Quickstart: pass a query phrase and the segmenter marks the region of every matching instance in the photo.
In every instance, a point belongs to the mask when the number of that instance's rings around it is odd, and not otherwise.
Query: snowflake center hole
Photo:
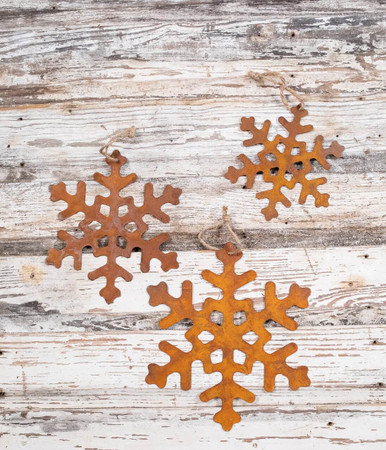
[[[253,331],[249,331],[249,332],[243,335],[242,339],[247,343],[251,345],[255,344],[256,343],[258,339],[258,335]]]
[[[204,330],[197,336],[200,341],[204,344],[206,344],[214,339],[214,335],[211,333],[205,330]]]
[[[127,241],[124,237],[120,236],[117,236],[116,243],[117,247],[122,248],[120,249],[125,249],[127,245]]]
[[[210,318],[211,321],[217,325],[220,326],[223,324],[223,313],[215,310],[213,311],[212,312]]]
[[[283,153],[285,149],[285,145],[281,142],[276,146],[278,147],[276,147],[279,152],[282,153]]]
[[[300,153],[300,148],[298,147],[293,147],[291,150],[291,155],[299,155]]]
[[[234,313],[234,325],[238,326],[242,324],[246,321],[246,315],[245,311],[238,311]]]
[[[128,205],[122,205],[118,207],[118,217],[122,217],[126,215],[127,214],[129,210]]]
[[[100,248],[107,247],[109,243],[109,239],[107,235],[105,236],[104,236],[98,240],[98,247]]]
[[[298,170],[302,170],[304,167],[304,165],[302,161],[298,161],[294,163],[294,167]]]
[[[136,226],[135,222],[130,222],[126,224],[125,224],[124,228],[128,231],[131,232],[135,232],[137,230],[137,226]]]
[[[223,351],[220,349],[218,349],[214,351],[210,354],[210,357],[212,364],[217,364],[222,362],[223,360]]]
[[[245,362],[246,358],[246,354],[243,352],[237,349],[236,348],[233,352],[233,361],[238,364],[243,365]]]
[[[100,207],[100,213],[105,216],[108,217],[110,214],[110,207],[108,205],[102,204]]]
[[[94,229],[92,230],[97,230],[101,229],[101,224],[99,222],[95,221],[94,221],[90,223],[89,228]]]

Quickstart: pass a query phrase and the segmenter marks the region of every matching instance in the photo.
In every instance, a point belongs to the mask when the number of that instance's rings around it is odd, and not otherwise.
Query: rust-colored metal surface
[[[137,248],[141,249],[141,260],[140,267],[142,272],[148,272],[151,259],[158,259],[161,263],[162,270],[166,271],[178,267],[177,256],[175,252],[167,253],[162,252],[159,247],[170,238],[169,233],[163,233],[151,239],[145,240],[142,235],[149,229],[143,218],[147,213],[164,223],[169,223],[170,217],[160,210],[165,203],[178,204],[180,195],[182,191],[169,185],[164,188],[163,194],[159,197],[153,196],[153,184],[147,183],[144,188],[144,201],[142,206],[136,206],[131,195],[124,198],[120,196],[120,191],[137,180],[137,175],[133,173],[126,176],[120,175],[120,169],[128,161],[116,149],[112,156],[118,161],[106,160],[112,169],[110,175],[106,176],[99,173],[94,173],[94,180],[107,188],[110,192],[107,197],[97,195],[92,206],[87,205],[85,201],[86,191],[86,184],[82,181],[78,182],[76,194],[71,195],[66,191],[66,186],[63,182],[50,186],[51,200],[55,202],[61,200],[67,203],[68,207],[58,215],[59,219],[64,220],[80,212],[84,213],[84,219],[79,222],[79,229],[83,234],[82,238],[77,238],[62,230],[58,232],[58,238],[64,241],[65,245],[61,250],[50,248],[46,262],[60,268],[63,258],[71,255],[74,259],[74,269],[81,270],[82,253],[83,247],[90,246],[95,257],[103,256],[107,258],[106,264],[87,275],[91,281],[104,276],[107,284],[99,293],[108,303],[112,303],[114,299],[120,296],[120,291],[115,285],[115,280],[120,277],[127,281],[131,281],[133,276],[116,262],[117,257],[130,258],[132,251]],[[108,212],[106,216],[101,209],[104,204]]]
[[[189,319],[193,323],[184,336],[192,345],[190,352],[184,352],[165,340],[160,343],[158,347],[170,357],[170,362],[163,366],[150,364],[146,382],[162,388],[166,385],[168,376],[173,373],[179,373],[181,378],[181,389],[188,390],[191,386],[191,365],[196,360],[202,361],[205,373],[221,372],[223,378],[221,382],[200,394],[200,399],[205,402],[220,397],[222,404],[221,410],[214,415],[214,420],[222,425],[224,430],[230,430],[234,424],[242,420],[233,407],[234,398],[239,398],[249,403],[254,401],[255,395],[233,380],[234,375],[238,372],[246,375],[251,373],[253,364],[260,360],[264,366],[264,387],[266,391],[274,391],[276,375],[281,374],[288,378],[290,388],[294,390],[311,384],[307,375],[308,369],[304,366],[293,368],[287,365],[286,358],[297,351],[296,343],[291,343],[272,353],[267,353],[263,347],[273,336],[264,326],[266,321],[272,320],[289,330],[295,330],[298,324],[287,315],[287,310],[293,306],[305,309],[308,305],[309,288],[300,288],[297,284],[292,284],[288,296],[281,300],[277,298],[273,281],[265,285],[265,308],[261,311],[255,311],[252,299],[235,300],[235,294],[238,289],[257,278],[253,270],[239,275],[235,273],[235,264],[242,256],[241,252],[235,255],[228,254],[235,251],[234,244],[228,243],[224,248],[216,252],[216,256],[223,264],[223,272],[219,275],[207,270],[202,271],[202,278],[223,291],[221,299],[207,298],[201,310],[197,311],[193,306],[192,282],[184,281],[182,285],[182,294],[178,299],[171,296],[165,283],[148,287],[151,306],[164,304],[170,307],[170,314],[160,321],[160,327],[165,329],[185,319]],[[219,351],[223,353],[218,362],[213,359]],[[244,361],[238,360],[241,355]],[[203,331],[208,335],[203,337]]]
[[[272,142],[268,139],[268,135],[271,123],[269,119],[265,121],[261,129],[256,128],[254,117],[241,119],[241,130],[251,132],[253,137],[243,142],[245,147],[262,144],[265,148],[257,154],[259,160],[258,164],[253,163],[246,155],[242,154],[238,157],[243,164],[242,168],[229,167],[225,177],[234,183],[242,176],[246,176],[246,189],[252,189],[257,174],[262,174],[265,182],[274,184],[271,189],[255,194],[258,199],[268,199],[268,205],[261,210],[267,220],[277,217],[278,213],[276,209],[277,202],[289,208],[291,203],[281,190],[284,187],[292,190],[298,182],[302,185],[298,202],[303,205],[310,194],[315,198],[315,207],[328,206],[329,194],[319,192],[317,187],[327,182],[325,177],[309,179],[305,176],[312,171],[312,161],[317,161],[326,171],[332,166],[326,161],[326,156],[334,156],[340,158],[344,148],[335,141],[327,148],[323,148],[323,136],[317,136],[312,151],[307,151],[305,142],[297,140],[299,135],[307,133],[313,130],[313,125],[300,125],[300,120],[308,114],[307,110],[302,110],[298,107],[292,107],[291,111],[294,117],[291,122],[282,117],[279,118],[279,122],[288,132],[287,138],[277,134]]]

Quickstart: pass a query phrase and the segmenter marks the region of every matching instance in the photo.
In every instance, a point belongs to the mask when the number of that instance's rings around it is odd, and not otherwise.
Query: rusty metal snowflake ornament
[[[220,299],[207,298],[199,312],[193,306],[192,282],[184,281],[182,285],[182,294],[178,299],[171,296],[165,283],[148,287],[151,306],[164,304],[170,307],[170,314],[160,321],[160,327],[165,329],[187,318],[193,323],[184,336],[193,346],[189,352],[182,351],[167,341],[162,341],[159,345],[160,350],[170,356],[170,362],[163,366],[150,364],[146,382],[162,388],[166,385],[168,376],[173,373],[179,373],[181,378],[181,389],[188,390],[191,386],[191,366],[194,361],[200,360],[206,373],[220,372],[223,378],[221,382],[201,393],[200,398],[203,403],[218,397],[222,403],[221,410],[215,414],[214,420],[222,425],[223,429],[229,431],[233,425],[241,420],[240,416],[233,408],[234,399],[239,398],[250,403],[255,399],[254,394],[234,381],[234,376],[237,372],[247,375],[251,373],[253,364],[260,360],[264,366],[264,389],[270,392],[275,389],[275,377],[279,374],[286,376],[289,381],[289,385],[292,390],[311,385],[307,375],[308,369],[304,366],[293,368],[287,365],[286,358],[297,351],[296,343],[291,343],[272,353],[267,353],[263,347],[273,336],[263,325],[271,319],[288,330],[295,330],[298,324],[287,315],[287,310],[293,306],[307,308],[310,289],[300,287],[296,284],[291,285],[288,296],[281,300],[276,297],[274,282],[268,282],[265,287],[265,308],[261,311],[254,310],[252,299],[235,300],[235,291],[256,278],[256,274],[253,270],[239,275],[235,273],[235,263],[243,256],[241,251],[236,254],[234,244],[228,243],[224,248],[216,252],[216,256],[224,265],[222,274],[216,274],[208,270],[202,271],[202,278],[223,291]],[[246,358],[243,363],[235,362],[235,351],[242,352]],[[213,362],[212,354],[222,350],[222,362]],[[202,332],[210,333],[213,339],[208,342],[202,339]],[[237,324],[234,319],[244,313],[245,322]],[[251,333],[258,338],[255,342],[249,338]]]
[[[121,197],[119,191],[137,181],[137,175],[133,173],[126,176],[120,174],[121,167],[128,161],[121,154],[116,149],[105,161],[111,166],[111,173],[107,176],[98,173],[94,173],[94,180],[101,185],[105,186],[110,192],[107,197],[97,195],[92,205],[85,204],[86,184],[82,181],[78,181],[76,194],[72,195],[67,192],[66,185],[62,182],[50,186],[51,198],[53,202],[64,200],[69,206],[57,216],[61,221],[81,212],[85,215],[79,224],[79,230],[84,234],[80,239],[62,230],[57,233],[58,238],[66,243],[61,250],[50,248],[48,254],[47,263],[59,268],[64,258],[71,255],[74,259],[74,268],[80,271],[82,260],[82,251],[84,247],[90,246],[95,257],[103,256],[107,258],[106,264],[87,275],[91,281],[104,276],[107,283],[100,293],[107,303],[112,303],[120,294],[120,290],[115,286],[116,279],[120,277],[127,281],[131,281],[133,276],[116,262],[117,257],[130,258],[132,251],[138,247],[141,251],[141,260],[140,267],[142,272],[149,272],[151,258],[159,259],[162,270],[166,271],[178,267],[177,256],[176,252],[164,253],[158,247],[170,239],[169,233],[162,233],[150,239],[143,239],[144,233],[148,230],[148,226],[144,221],[144,216],[149,214],[164,223],[168,223],[171,218],[160,209],[164,204],[169,203],[177,205],[182,191],[169,185],[165,187],[161,196],[156,198],[153,194],[153,184],[147,183],[144,188],[144,201],[142,206],[136,206],[132,196]],[[104,205],[110,209],[108,215],[104,215],[100,209]],[[129,229],[133,223],[137,227],[134,231]],[[125,211],[123,215],[119,213],[121,208]]]
[[[251,132],[252,138],[245,140],[242,144],[246,147],[262,144],[265,148],[257,154],[259,161],[256,165],[246,155],[242,154],[238,157],[244,166],[240,169],[229,167],[225,177],[234,183],[241,177],[247,177],[245,188],[252,189],[257,174],[262,174],[265,182],[274,184],[272,188],[256,194],[257,199],[268,199],[268,205],[261,210],[267,221],[278,216],[276,205],[281,202],[286,208],[290,207],[291,203],[281,190],[284,187],[292,190],[298,182],[302,186],[298,202],[303,205],[309,195],[314,197],[316,207],[328,207],[329,194],[319,192],[317,187],[326,183],[327,179],[323,177],[308,180],[305,176],[312,171],[312,162],[317,161],[326,171],[331,167],[326,159],[328,156],[341,157],[344,147],[333,141],[328,148],[323,148],[323,139],[320,135],[316,137],[312,151],[307,151],[305,142],[297,139],[299,135],[307,133],[313,130],[313,125],[301,125],[301,119],[309,113],[299,106],[290,108],[294,118],[290,122],[283,117],[279,117],[279,122],[288,132],[287,138],[277,134],[271,142],[268,138],[271,122],[266,120],[261,129],[257,128],[253,117],[241,119],[241,130]]]

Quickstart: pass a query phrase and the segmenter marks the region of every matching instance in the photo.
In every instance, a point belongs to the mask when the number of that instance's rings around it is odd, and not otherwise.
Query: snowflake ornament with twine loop
[[[59,220],[66,219],[80,212],[84,214],[84,219],[80,221],[79,228],[83,235],[80,239],[63,230],[59,231],[57,235],[65,244],[62,249],[50,248],[46,262],[59,268],[64,258],[71,255],[74,259],[74,268],[80,271],[82,262],[82,251],[84,247],[90,246],[95,257],[104,256],[108,259],[105,264],[87,275],[91,281],[101,277],[106,278],[106,286],[99,292],[107,303],[111,303],[120,295],[120,291],[115,285],[116,279],[120,277],[127,281],[132,281],[133,275],[115,262],[117,257],[130,258],[133,249],[141,249],[141,260],[140,267],[142,272],[149,272],[150,262],[153,258],[160,260],[162,270],[167,271],[174,268],[178,268],[177,256],[175,252],[165,253],[158,248],[171,237],[168,233],[162,233],[150,239],[143,239],[144,233],[148,230],[148,226],[144,221],[144,216],[149,214],[164,223],[168,223],[171,218],[160,209],[164,204],[169,203],[177,205],[182,191],[169,185],[165,187],[163,193],[158,197],[153,196],[153,183],[147,183],[144,187],[144,203],[140,206],[136,206],[132,196],[121,197],[120,191],[137,180],[137,175],[133,173],[126,176],[121,175],[120,170],[127,161],[117,149],[110,156],[107,152],[108,147],[118,139],[135,136],[135,128],[131,127],[123,132],[116,134],[100,150],[111,169],[110,175],[106,176],[100,173],[94,173],[94,180],[108,189],[110,194],[106,197],[97,195],[92,206],[86,205],[86,184],[82,181],[78,181],[76,193],[72,195],[67,192],[65,183],[61,182],[50,186],[51,200],[55,202],[61,200],[65,201],[69,206],[58,215]],[[104,205],[110,208],[107,216],[102,213],[101,208]],[[127,211],[121,216],[118,211],[123,207]],[[134,231],[127,228],[133,224],[137,227]]]
[[[271,122],[266,120],[261,129],[255,126],[255,117],[241,117],[241,130],[250,132],[253,137],[244,141],[243,145],[247,147],[261,144],[265,147],[257,154],[259,161],[256,165],[244,154],[237,156],[244,166],[241,168],[229,167],[225,177],[234,183],[241,177],[246,177],[245,188],[249,189],[253,187],[257,175],[262,174],[264,182],[272,183],[273,187],[268,190],[256,193],[256,199],[268,199],[268,205],[261,210],[267,221],[278,216],[276,206],[279,202],[289,209],[291,202],[281,191],[283,187],[292,190],[298,182],[302,186],[298,202],[303,205],[309,195],[314,197],[316,207],[327,207],[329,203],[329,194],[319,192],[317,187],[326,183],[327,179],[323,177],[307,180],[306,175],[313,171],[312,162],[317,161],[326,171],[331,167],[326,158],[330,156],[340,158],[345,148],[334,140],[328,148],[323,148],[323,139],[320,135],[316,137],[312,151],[307,151],[305,141],[297,140],[299,135],[307,133],[313,130],[313,125],[302,125],[300,120],[308,114],[304,106],[304,101],[296,92],[288,86],[283,76],[276,72],[267,72],[260,74],[249,71],[249,76],[253,79],[260,82],[266,79],[273,81],[279,79],[280,94],[283,103],[293,115],[293,120],[289,121],[283,117],[278,118],[279,123],[288,131],[288,137],[277,134],[271,142],[268,138]],[[288,91],[301,102],[298,106],[290,108],[284,94],[284,90]]]
[[[216,250],[216,255],[223,265],[223,273],[217,274],[205,269],[201,274],[202,278],[223,292],[220,299],[207,298],[199,312],[193,307],[193,287],[191,281],[186,280],[182,284],[182,295],[177,298],[170,295],[166,283],[148,287],[151,306],[157,306],[163,304],[170,308],[170,313],[160,321],[160,328],[166,329],[185,319],[191,320],[191,324],[184,337],[192,344],[192,349],[186,353],[167,341],[161,341],[158,348],[170,357],[170,361],[165,365],[150,364],[146,382],[164,388],[169,375],[179,372],[183,391],[191,388],[191,371],[192,363],[198,360],[202,362],[205,373],[221,372],[222,378],[221,382],[201,393],[200,398],[204,403],[216,398],[221,399],[221,409],[214,415],[214,420],[222,425],[224,430],[228,431],[242,419],[233,407],[234,399],[239,398],[249,403],[254,401],[255,395],[234,380],[234,374],[239,373],[247,375],[252,372],[253,364],[259,360],[264,366],[264,389],[269,392],[274,390],[276,376],[280,374],[288,378],[291,390],[310,385],[307,366],[293,368],[286,363],[286,359],[297,351],[297,344],[291,343],[272,353],[265,352],[264,347],[270,340],[272,335],[265,327],[265,323],[271,320],[291,331],[296,330],[297,324],[293,319],[287,316],[287,310],[293,306],[307,308],[310,289],[299,287],[296,283],[290,286],[289,295],[283,299],[277,299],[275,283],[269,281],[265,286],[265,308],[261,311],[255,311],[252,299],[236,300],[236,291],[256,278],[256,274],[253,270],[240,274],[236,274],[235,265],[242,257],[240,242],[230,226],[230,220],[225,208],[222,222],[214,228],[225,225],[235,238],[239,246],[235,247],[232,243],[228,243],[221,249],[208,245],[203,238],[203,233],[198,237],[205,247]],[[222,351],[222,361],[214,362],[212,356],[217,351]],[[244,363],[236,362],[236,353],[241,351],[245,358]],[[211,340],[201,338],[203,332],[210,333]],[[245,320],[242,324],[237,320],[242,312]],[[253,343],[250,338],[251,334],[258,338]]]

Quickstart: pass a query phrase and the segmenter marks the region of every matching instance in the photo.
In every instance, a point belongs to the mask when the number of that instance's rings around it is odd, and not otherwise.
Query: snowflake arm
[[[60,269],[63,259],[68,256],[72,256],[74,259],[73,265],[75,270],[80,270],[82,263],[82,252],[83,248],[87,245],[87,241],[84,239],[78,239],[63,230],[61,230],[57,233],[57,237],[65,243],[65,246],[60,250],[52,248],[49,249],[47,258],[46,260],[47,264],[51,264]]]
[[[307,375],[308,369],[304,366],[293,368],[287,365],[286,360],[288,357],[297,351],[297,344],[291,343],[272,353],[268,353],[264,351],[263,346],[272,338],[269,332],[269,337],[257,343],[254,347],[256,360],[260,360],[264,365],[264,387],[266,391],[270,392],[274,390],[275,384],[275,379],[278,374],[282,374],[288,378],[291,390],[296,390],[300,387],[305,387],[310,385],[310,381]],[[301,288],[296,284],[292,284],[288,296],[280,301],[275,294],[275,284],[271,282],[266,283],[265,309],[259,313],[259,322],[263,325],[267,320],[272,320],[287,329],[293,331],[297,329],[297,323],[291,318],[287,316],[287,310],[294,306],[304,309],[308,306],[308,298],[311,291],[307,288]]]
[[[245,176],[246,180],[245,187],[250,190],[253,186],[256,178],[256,175],[259,171],[259,165],[254,164],[246,155],[242,154],[237,157],[242,162],[243,166],[242,168],[238,169],[234,167],[229,167],[225,177],[230,180],[232,184],[236,183],[240,177]]]
[[[192,303],[192,284],[189,280],[182,283],[182,293],[180,297],[176,298],[169,294],[167,284],[163,282],[156,286],[149,286],[147,290],[151,300],[149,302],[151,306],[158,306],[162,304],[167,305],[170,309],[170,313],[160,321],[160,327],[164,329],[176,324],[184,319],[188,319],[193,320],[197,315]]]
[[[109,165],[111,169],[110,175],[106,176],[98,172],[94,174],[94,180],[98,183],[106,187],[110,192],[110,199],[114,204],[114,201],[119,202],[119,192],[124,188],[138,180],[137,179],[137,175],[133,173],[126,176],[122,176],[120,172],[123,165],[127,164],[127,158],[121,155],[118,151],[114,151],[112,157],[118,161],[114,161],[107,159],[105,160]]]
[[[252,403],[255,399],[255,395],[237,383],[233,379],[233,373],[224,375],[221,382],[200,394],[200,401],[207,402],[217,398],[221,399],[221,409],[214,416],[214,421],[220,424],[225,431],[229,431],[233,426],[235,424],[241,421],[240,415],[234,410],[233,405],[235,399],[239,398],[248,403]]]
[[[183,390],[189,390],[191,387],[191,366],[195,359],[194,357],[194,353],[190,352],[187,353],[182,351],[173,345],[166,341],[162,341],[159,345],[159,349],[170,357],[170,362],[163,366],[160,366],[156,364],[151,364],[147,367],[149,372],[145,380],[149,384],[154,384],[161,388],[165,387],[169,375],[173,373],[179,373],[180,377],[180,385]]]
[[[93,213],[93,208],[89,206],[85,203],[86,185],[82,180],[77,183],[77,188],[76,192],[73,196],[67,192],[67,188],[65,183],[61,182],[55,185],[50,186],[51,197],[51,201],[56,202],[61,200],[67,202],[67,208],[59,213],[58,217],[60,220],[64,220],[74,215],[79,212],[83,212],[86,216]]]
[[[89,237],[87,234],[87,228],[85,225],[88,217],[91,222],[95,219],[96,213],[94,206],[89,206],[85,203],[86,187],[84,181],[78,181],[77,188],[75,195],[68,194],[65,183],[61,182],[55,185],[50,186],[51,197],[51,201],[55,202],[61,200],[67,202],[67,207],[57,215],[60,220],[64,220],[80,212],[84,213],[85,219],[80,222],[80,228],[84,235],[82,238],[77,238],[62,230],[58,231],[57,235],[60,240],[64,241],[65,245],[61,250],[49,249],[47,260],[47,264],[52,264],[57,268],[61,267],[62,261],[65,257],[70,256],[74,257],[74,266],[75,270],[80,270],[82,262],[82,251],[85,246],[89,245]]]
[[[106,251],[106,247],[100,249],[99,247],[94,253],[95,256],[101,256],[106,253],[109,255],[106,264],[89,273],[88,278],[93,281],[98,278],[104,277],[106,280],[106,284],[100,291],[100,295],[105,299],[108,304],[112,303],[115,299],[120,296],[121,292],[115,285],[116,278],[122,277],[126,282],[132,281],[133,275],[117,264],[115,260],[116,257],[121,255],[120,249],[116,247],[115,243],[109,240],[108,246],[110,249]]]
[[[334,140],[328,148],[323,148],[323,140],[324,140],[323,136],[318,135],[315,140],[314,148],[311,154],[319,163],[323,168],[327,170],[331,168],[331,166],[326,159],[329,156],[333,156],[336,158],[341,158],[344,150],[344,147]]]
[[[167,185],[164,189],[163,193],[159,197],[155,197],[154,194],[153,186],[150,182],[145,185],[144,196],[144,204],[140,209],[140,213],[142,217],[147,214],[151,214],[155,218],[164,223],[168,223],[170,220],[169,216],[162,211],[161,208],[163,205],[168,203],[175,205],[179,203],[179,198],[182,192],[182,190],[178,188],[174,188],[170,185]]]
[[[150,261],[154,258],[160,260],[162,269],[165,271],[178,267],[176,252],[165,253],[160,250],[160,246],[170,238],[169,233],[163,233],[151,239],[146,240],[141,237],[148,229],[148,225],[143,221],[143,217],[147,214],[151,214],[155,218],[164,223],[168,223],[170,220],[169,216],[162,211],[161,207],[165,204],[169,203],[175,205],[179,203],[179,197],[182,191],[169,185],[165,187],[163,192],[160,197],[155,197],[153,193],[153,184],[147,183],[144,190],[144,204],[140,207],[136,207],[133,202],[132,198],[130,198],[130,204],[129,213],[121,221],[126,222],[133,221],[136,216],[137,218],[138,233],[132,238],[132,248],[138,247],[142,249],[141,260],[141,270],[148,273],[150,266]]]
[[[254,117],[250,117],[248,118],[244,117],[241,119],[241,123],[240,130],[249,132],[252,134],[252,138],[244,141],[243,143],[246,147],[250,146],[264,143],[268,139],[268,135],[271,123],[268,119],[265,121],[261,129],[256,128],[255,121]]]
[[[293,331],[297,329],[297,323],[291,318],[287,316],[287,310],[295,305],[299,308],[304,309],[308,307],[308,298],[311,292],[309,288],[302,288],[296,284],[292,284],[290,287],[289,295],[285,298],[281,300],[277,298],[276,293],[275,283],[271,282],[267,282],[265,289],[265,308],[262,312],[262,317],[260,320],[264,322],[272,320],[287,329]]]
[[[252,188],[255,181],[256,175],[261,170],[259,165],[254,164],[246,155],[242,154],[238,157],[244,166],[240,169],[236,169],[235,167],[229,167],[225,177],[230,180],[234,184],[242,176],[247,176],[246,186],[247,189]],[[243,143],[246,147],[263,143],[267,141],[271,123],[269,120],[265,121],[261,129],[256,128],[255,124],[255,120],[253,117],[247,118],[243,117],[241,120],[241,130],[251,132],[252,138],[244,141]]]
[[[196,357],[194,348],[189,352],[184,352],[166,341],[162,341],[159,345],[159,349],[165,353],[170,357],[170,362],[163,366],[155,364],[149,364],[149,373],[145,380],[149,384],[155,384],[161,388],[165,386],[169,375],[176,372],[180,374],[181,382],[181,389],[188,390],[191,386],[191,366]],[[164,304],[170,307],[170,314],[160,321],[160,328],[168,328],[184,319],[195,319],[196,313],[192,304],[192,283],[189,281],[184,281],[182,285],[182,294],[178,299],[169,294],[167,285],[163,282],[156,286],[151,286],[147,289],[150,296],[150,304],[153,306]]]
[[[275,186],[271,189],[266,191],[260,192],[256,194],[256,198],[261,199],[268,199],[268,205],[261,210],[264,215],[267,220],[269,220],[278,216],[278,212],[275,206],[279,203],[282,203],[285,207],[289,208],[291,205],[291,203],[285,195],[281,191],[281,187],[277,185],[273,185]],[[270,219],[267,219],[269,217]]]
[[[296,390],[300,387],[305,387],[310,386],[311,382],[307,374],[308,372],[308,368],[304,366],[300,366],[296,368],[292,368],[286,363],[286,359],[291,355],[296,352],[298,348],[294,342],[287,345],[276,351],[271,354],[266,353],[261,359],[264,365],[264,389],[268,392],[272,392],[275,387],[275,379],[278,374],[281,374],[288,378],[290,387],[292,390]]]
[[[291,112],[293,115],[293,121],[288,121],[285,117],[280,117],[278,120],[281,125],[286,129],[288,133],[288,137],[284,138],[280,137],[282,142],[290,149],[296,147],[299,143],[296,139],[297,136],[301,134],[305,134],[313,130],[313,125],[303,125],[300,123],[302,118],[308,115],[308,111],[304,109],[302,110],[297,107],[292,107]]]

